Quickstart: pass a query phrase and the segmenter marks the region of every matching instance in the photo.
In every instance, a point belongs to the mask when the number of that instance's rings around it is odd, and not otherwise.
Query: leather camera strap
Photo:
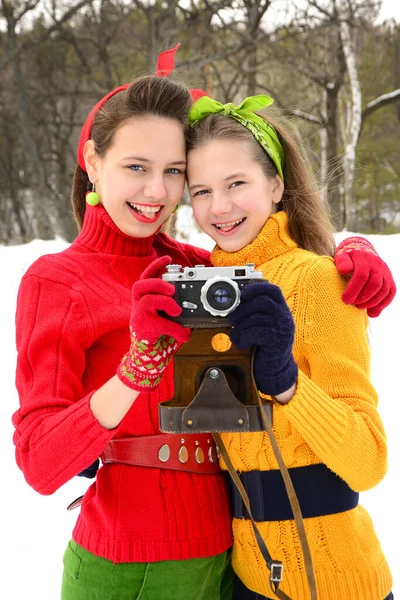
[[[298,499],[288,470],[283,459],[273,431],[271,423],[265,411],[261,396],[257,392],[263,423],[266,430],[285,485],[288,498],[291,506],[297,529],[302,550],[311,600],[318,600],[317,588],[311,554],[307,538],[303,519]],[[240,478],[233,466],[221,437],[219,433],[213,433],[214,439],[228,470],[229,474],[242,498],[252,524],[256,540],[262,555],[270,572],[269,584],[274,594],[281,600],[291,600],[289,596],[279,589],[282,578],[283,566],[280,561],[273,560],[252,515],[249,498]],[[256,386],[254,378],[253,363],[252,359],[252,369],[253,385]]]
[[[310,549],[305,529],[304,522],[299,502],[289,473],[279,449],[271,424],[265,412],[260,395],[259,400],[263,421],[276,459],[284,482],[287,494],[293,513],[297,529],[302,550],[307,579],[311,597],[311,600],[318,600],[315,576]]]
[[[292,600],[283,591],[278,589],[282,578],[282,574],[283,566],[281,562],[273,559],[270,554],[256,523],[253,518],[249,500],[247,493],[242,483],[238,474],[232,464],[224,444],[219,433],[213,433],[214,440],[224,461],[230,476],[236,486],[245,506],[251,522],[259,549],[264,559],[268,569],[270,571],[269,584],[272,590],[280,600]]]

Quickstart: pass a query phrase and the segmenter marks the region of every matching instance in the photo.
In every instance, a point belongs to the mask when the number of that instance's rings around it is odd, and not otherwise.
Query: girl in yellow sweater
[[[207,97],[200,98],[192,107],[190,115],[188,182],[195,217],[199,226],[217,242],[210,258],[215,266],[239,265],[251,262],[263,272],[265,280],[244,287],[239,307],[231,315],[231,339],[238,348],[255,348],[254,374],[258,389],[274,401],[273,430],[299,499],[312,558],[319,600],[387,600],[391,599],[392,577],[367,511],[358,504],[358,493],[373,487],[381,481],[387,470],[387,450],[384,430],[377,409],[377,396],[370,379],[370,355],[367,337],[367,316],[365,311],[343,303],[341,298],[346,282],[336,269],[333,261],[334,243],[331,227],[302,151],[296,139],[266,111],[263,116],[254,112],[268,107],[273,101],[266,96],[254,96],[236,107],[232,104],[223,105]],[[272,556],[283,563],[283,578],[280,589],[294,600],[309,600],[310,596],[298,534],[273,452],[266,433],[224,433],[222,437],[233,465],[240,474],[253,506],[253,516]],[[237,598],[277,598],[268,583],[270,574],[259,550],[250,521],[244,515],[239,498],[234,498],[234,533],[233,566],[241,581],[235,593]]]

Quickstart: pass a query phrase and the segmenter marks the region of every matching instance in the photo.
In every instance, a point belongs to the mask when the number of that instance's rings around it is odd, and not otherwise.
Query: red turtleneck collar
[[[134,238],[122,232],[115,224],[102,205],[93,206],[87,205],[82,230],[73,244],[80,244],[95,252],[125,256],[147,256],[151,254],[154,240],[154,235],[144,238]]]

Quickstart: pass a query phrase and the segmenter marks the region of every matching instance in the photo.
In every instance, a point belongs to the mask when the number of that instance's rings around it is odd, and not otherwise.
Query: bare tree
[[[44,239],[53,238],[53,224],[50,217],[54,210],[50,204],[47,189],[46,176],[32,129],[28,95],[21,66],[20,56],[18,52],[18,40],[17,27],[24,15],[37,7],[39,0],[30,0],[16,5],[8,0],[1,0],[1,8],[7,25],[5,50],[7,55],[10,59],[10,63],[13,86],[18,109],[19,124],[25,145],[25,161],[30,173],[32,184],[38,191],[38,195],[42,196],[42,202],[37,208],[38,235]]]
[[[53,188],[51,177],[46,168],[46,162],[42,160],[34,126],[34,116],[31,111],[35,103],[31,99],[21,57],[24,44],[20,39],[22,35],[18,31],[25,17],[39,8],[39,0],[31,0],[19,1],[1,0],[1,11],[6,27],[4,37],[6,41],[3,45],[5,57],[2,63],[3,70],[7,67],[10,73],[10,80],[12,84],[13,95],[17,108],[18,128],[22,137],[26,168],[28,176],[30,192],[24,197],[25,211],[18,207],[15,196],[12,205],[15,209],[15,216],[14,221],[20,223],[20,231],[28,234],[32,232],[43,239],[52,239],[55,233],[65,235],[64,221],[59,215],[59,202],[54,202],[54,195],[59,193]],[[66,17],[71,18],[79,8],[89,3],[88,0],[76,4],[55,20],[53,31],[65,21]],[[25,217],[26,221],[22,228],[22,222]]]
[[[354,204],[354,178],[356,151],[359,136],[361,128],[362,108],[362,96],[358,74],[355,49],[350,27],[351,15],[351,5],[349,0],[338,0],[338,11],[340,38],[345,59],[350,91],[351,102],[348,108],[345,129],[343,133],[344,144],[343,161],[344,183],[344,204],[347,227],[351,230],[357,230],[357,215]]]
[[[362,122],[374,110],[362,112],[362,93],[358,70],[357,57],[358,51],[356,34],[376,13],[378,3],[371,0],[333,0],[329,2],[308,0],[306,8],[299,10],[289,26],[284,27],[277,37],[277,43],[270,45],[273,57],[285,70],[289,69],[298,74],[303,82],[309,80],[318,92],[318,105],[312,111],[298,108],[294,99],[294,109],[287,102],[281,102],[288,112],[309,123],[314,123],[320,130],[321,182],[326,189],[332,216],[336,228],[355,227],[357,213],[354,196],[354,182],[356,154]],[[398,100],[397,92],[393,91],[376,104],[376,109]],[[296,85],[294,93],[299,94],[299,89]],[[343,176],[343,186],[339,184]],[[309,92],[306,97],[309,104]],[[303,52],[298,52],[300,46]]]

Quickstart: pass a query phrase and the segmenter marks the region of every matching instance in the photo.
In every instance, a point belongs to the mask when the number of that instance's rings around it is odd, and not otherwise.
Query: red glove
[[[382,310],[391,303],[396,293],[396,286],[391,272],[388,266],[379,256],[370,242],[361,237],[352,237],[344,240],[338,245],[334,258],[335,264],[339,272],[343,275],[352,275],[342,297],[343,301],[348,304],[353,304],[362,309],[367,309],[368,316],[373,317],[379,316]]]
[[[129,387],[138,391],[151,391],[157,387],[168,364],[171,360],[179,347],[179,342],[183,343],[189,340],[190,334],[179,324],[161,316],[158,311],[163,311],[168,315],[172,317],[178,316],[182,310],[173,297],[175,290],[174,285],[161,279],[157,278],[171,262],[171,257],[165,256],[154,261],[142,274],[139,280],[132,285],[132,305],[130,322],[131,340],[130,348],[123,358],[118,368],[117,373],[120,379]]]

